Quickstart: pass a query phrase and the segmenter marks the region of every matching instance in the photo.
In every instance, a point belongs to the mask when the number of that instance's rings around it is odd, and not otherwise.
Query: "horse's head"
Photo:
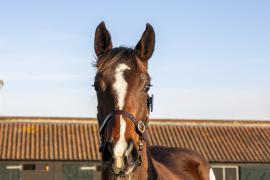
[[[97,69],[94,85],[97,94],[98,106],[98,117],[100,128],[100,132],[102,144],[102,149],[101,147],[103,161],[105,165],[112,169],[115,174],[120,175],[128,174],[134,170],[140,161],[140,152],[142,148],[142,138],[144,134],[145,123],[147,123],[149,114],[148,101],[149,100],[148,91],[151,85],[147,67],[148,61],[154,51],[155,37],[154,30],[150,24],[146,24],[146,29],[138,43],[134,49],[122,47],[113,48],[110,34],[106,28],[103,21],[96,29],[94,46],[97,57],[96,65]]]

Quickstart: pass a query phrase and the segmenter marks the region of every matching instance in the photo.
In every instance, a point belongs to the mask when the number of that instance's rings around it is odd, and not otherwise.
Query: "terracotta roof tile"
[[[149,128],[149,143],[152,145],[161,145],[171,147],[182,147],[194,149],[199,152],[212,162],[226,162],[230,163],[237,162],[270,162],[270,122],[248,121],[221,121],[205,120],[201,121],[197,120],[151,120]],[[41,118],[11,117],[0,117],[0,160],[78,160],[82,161],[89,160],[97,161],[101,159],[99,151],[99,142],[98,127],[95,119],[77,118]]]

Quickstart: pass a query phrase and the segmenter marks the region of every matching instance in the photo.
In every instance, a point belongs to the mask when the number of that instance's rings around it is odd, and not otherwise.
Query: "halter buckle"
[[[138,132],[139,131],[142,135],[145,131],[145,124],[141,121],[139,121],[137,125]]]
[[[138,160],[138,165],[140,165],[144,162],[143,161],[142,155],[139,155]]]

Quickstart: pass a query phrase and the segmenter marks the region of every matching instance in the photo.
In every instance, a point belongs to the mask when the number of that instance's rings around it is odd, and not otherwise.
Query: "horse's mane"
[[[130,65],[131,66],[136,66],[136,62],[137,56],[135,50],[131,48],[123,47],[119,47],[109,50],[109,51],[99,55],[94,63],[94,66],[99,70],[97,71],[101,72],[108,68],[108,67],[112,67],[122,62],[126,62],[125,63]]]

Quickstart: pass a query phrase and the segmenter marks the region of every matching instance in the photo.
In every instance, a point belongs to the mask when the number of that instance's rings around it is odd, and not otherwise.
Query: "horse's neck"
[[[148,167],[147,166],[148,176],[148,180],[156,180],[158,175],[157,176],[157,172],[152,159],[150,151],[148,147],[148,142],[146,146],[147,155]]]
[[[142,157],[143,161],[141,165],[136,169],[134,173],[131,174],[129,179],[134,180],[149,180],[156,179],[157,176],[155,168],[153,164],[152,157],[151,159],[151,154],[148,148],[148,143],[149,142],[145,141],[145,145],[142,151]]]

